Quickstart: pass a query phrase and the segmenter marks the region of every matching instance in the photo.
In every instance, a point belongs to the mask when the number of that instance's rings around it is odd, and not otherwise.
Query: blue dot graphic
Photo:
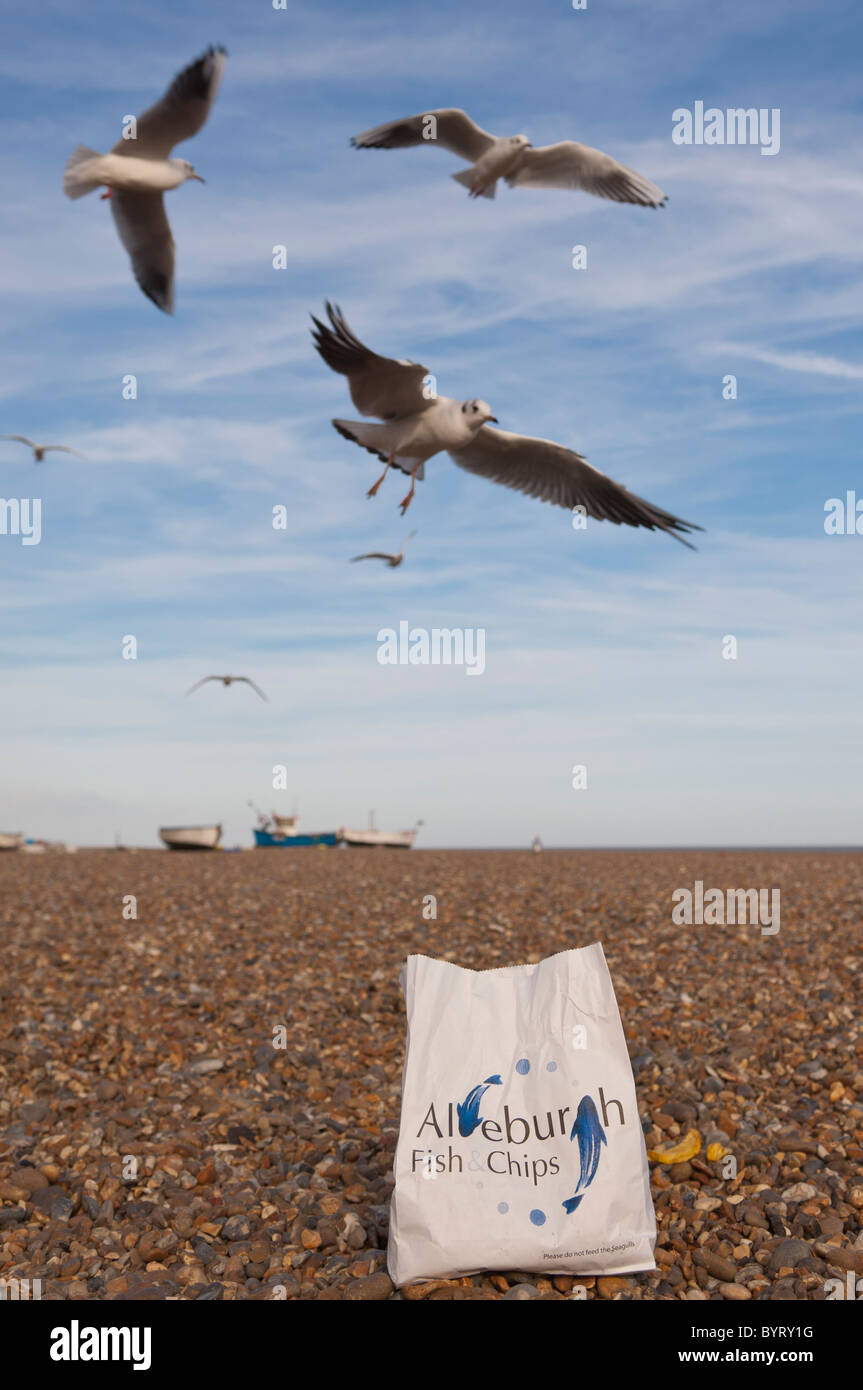
[[[547,1068],[546,1068],[548,1072],[553,1072],[557,1070],[557,1064],[554,1060],[547,1063]]]
[[[509,1210],[508,1203],[504,1202],[500,1202],[497,1208],[499,1213],[506,1214]]]
[[[546,1220],[546,1214],[542,1211],[538,1209],[535,1209],[530,1212],[530,1221],[537,1226],[542,1226]]]
[[[530,1071],[530,1062],[525,1058],[521,1058],[516,1064],[515,1069],[518,1074],[525,1075]]]

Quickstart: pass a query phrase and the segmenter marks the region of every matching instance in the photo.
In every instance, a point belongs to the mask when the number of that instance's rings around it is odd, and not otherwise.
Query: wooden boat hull
[[[159,829],[159,835],[164,844],[171,850],[182,851],[198,851],[218,849],[222,831],[221,825],[209,826],[175,827],[163,827]]]
[[[395,832],[372,830],[359,830],[339,829],[338,834],[339,841],[353,848],[380,848],[409,849],[413,846],[417,833],[417,829]]]

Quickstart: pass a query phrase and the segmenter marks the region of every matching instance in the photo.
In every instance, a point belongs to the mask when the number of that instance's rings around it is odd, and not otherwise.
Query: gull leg
[[[109,187],[100,197],[101,200],[106,200],[112,198],[112,189]]]
[[[375,496],[386,476],[393,462],[394,454],[391,454],[386,461],[385,467],[383,472],[377,480],[367,492],[367,497],[371,497]]]
[[[411,484],[409,492],[400,504],[401,510],[401,514],[404,515],[412,500],[415,494],[415,479],[420,463],[418,460],[413,466],[410,474]]]

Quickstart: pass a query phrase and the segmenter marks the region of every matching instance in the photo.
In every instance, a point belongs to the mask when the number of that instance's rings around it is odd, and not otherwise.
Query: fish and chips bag
[[[395,1284],[495,1270],[601,1275],[653,1269],[656,1231],[645,1148],[632,1072],[611,979],[600,943],[565,951],[537,963],[479,972],[420,955],[409,956],[400,976],[407,1010],[407,1038],[388,1250],[388,1269]]]

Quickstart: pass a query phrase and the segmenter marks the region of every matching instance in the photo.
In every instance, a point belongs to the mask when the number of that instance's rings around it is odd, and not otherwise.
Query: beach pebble
[[[67,1222],[75,1209],[76,1201],[60,1186],[46,1186],[35,1191],[32,1195],[32,1205],[55,1221]]]
[[[815,1186],[809,1183],[800,1182],[791,1185],[782,1192],[782,1199],[787,1202],[802,1202],[810,1200],[817,1195],[817,1190]]]
[[[787,1239],[781,1241],[771,1253],[768,1265],[768,1272],[775,1273],[784,1268],[793,1268],[812,1254],[811,1247],[804,1241],[797,1239]]]
[[[346,1300],[361,1301],[377,1301],[389,1298],[394,1291],[394,1287],[390,1278],[385,1272],[379,1272],[355,1280],[347,1285],[344,1296]]]
[[[709,1275],[726,1283],[730,1283],[734,1281],[736,1274],[736,1267],[732,1261],[724,1258],[709,1250],[702,1249],[693,1254],[693,1261],[705,1268]]]
[[[627,1293],[631,1290],[632,1285],[629,1279],[616,1276],[606,1276],[597,1278],[596,1285],[600,1298],[609,1300],[614,1299],[619,1295]]]

